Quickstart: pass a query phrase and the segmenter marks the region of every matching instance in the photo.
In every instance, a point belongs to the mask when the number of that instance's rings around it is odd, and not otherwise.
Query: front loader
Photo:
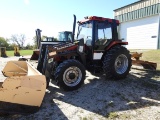
[[[33,113],[37,111],[40,107],[44,96],[45,94],[46,88],[48,85],[46,82],[47,77],[40,72],[36,69],[29,63],[26,61],[22,61],[27,59],[23,58],[22,58],[18,60],[20,61],[8,61],[6,65],[2,71],[2,73],[6,78],[5,80],[0,82],[0,115],[11,113],[11,114],[20,113],[24,114],[29,113]],[[38,48],[42,48],[47,46],[48,45],[65,44],[67,40],[63,39],[65,41],[53,41],[52,37],[50,42],[50,37],[47,37],[47,41],[41,41],[41,30],[37,29],[36,31],[37,41]],[[72,36],[72,32],[66,31],[60,33],[61,37],[64,32],[68,37],[69,41],[67,42],[71,42]],[[37,53],[37,54],[39,58],[41,58],[41,54],[39,57],[39,49]],[[37,56],[32,56],[33,58]]]

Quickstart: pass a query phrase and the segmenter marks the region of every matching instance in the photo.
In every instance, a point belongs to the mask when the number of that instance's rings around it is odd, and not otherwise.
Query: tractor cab
[[[72,32],[68,31],[62,31],[64,32],[59,32],[58,35],[58,41],[66,41],[71,42],[72,40]]]
[[[85,48],[85,52],[87,55],[88,60],[100,60],[102,59],[105,52],[111,48],[116,45],[125,45],[129,44],[127,42],[123,42],[120,40],[118,40],[118,34],[117,30],[119,25],[119,21],[114,19],[105,18],[101,17],[92,16],[90,17],[85,17],[85,19],[81,21],[78,21],[78,28],[77,39],[82,39],[84,40]]]
[[[85,17],[85,20],[81,21],[78,22],[79,26],[78,25],[78,30],[77,39],[82,39],[83,37],[85,45],[89,47],[90,47],[95,51],[101,51],[101,52],[105,51],[105,48],[112,42],[118,40],[118,37],[117,28],[119,24],[119,21],[114,19],[104,18],[100,17],[93,16],[89,17]]]

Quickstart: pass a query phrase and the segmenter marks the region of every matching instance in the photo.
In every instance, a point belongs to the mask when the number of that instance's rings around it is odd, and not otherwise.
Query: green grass
[[[28,55],[32,55],[33,51],[34,50],[21,50],[19,51],[21,56]],[[8,57],[9,56],[14,56],[14,51],[6,51]]]
[[[139,59],[142,60],[152,62],[158,63],[157,64],[157,70],[160,70],[160,50],[131,50],[129,51],[134,52],[143,53],[141,58]]]

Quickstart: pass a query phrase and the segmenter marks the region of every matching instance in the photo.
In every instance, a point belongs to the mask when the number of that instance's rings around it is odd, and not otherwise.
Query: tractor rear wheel
[[[129,52],[125,47],[121,46],[116,46],[112,48],[106,53],[106,55],[104,56],[103,63],[103,69],[105,73],[107,78],[111,79],[115,79],[116,80],[125,78],[128,74],[130,70],[131,66],[131,56]]]
[[[86,73],[85,70],[84,66],[78,61],[73,59],[69,59],[71,60],[67,60],[62,63],[56,68],[54,76],[58,86],[62,89],[66,91],[75,90],[79,88],[84,82]]]

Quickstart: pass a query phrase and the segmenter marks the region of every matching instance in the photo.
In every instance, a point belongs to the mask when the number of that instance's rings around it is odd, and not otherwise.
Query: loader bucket
[[[20,56],[19,47],[14,47],[14,56]]]
[[[45,76],[40,73],[27,62],[25,61],[9,61],[2,71],[3,75],[7,77],[2,84],[2,81],[0,84],[0,114],[9,113],[32,113],[36,112],[40,108],[43,98],[45,94],[46,87],[46,83]]]
[[[32,55],[30,59],[31,60],[38,60],[40,52],[40,50],[38,49],[36,50],[34,50]]]
[[[6,47],[0,47],[0,57],[8,57],[6,53]]]

